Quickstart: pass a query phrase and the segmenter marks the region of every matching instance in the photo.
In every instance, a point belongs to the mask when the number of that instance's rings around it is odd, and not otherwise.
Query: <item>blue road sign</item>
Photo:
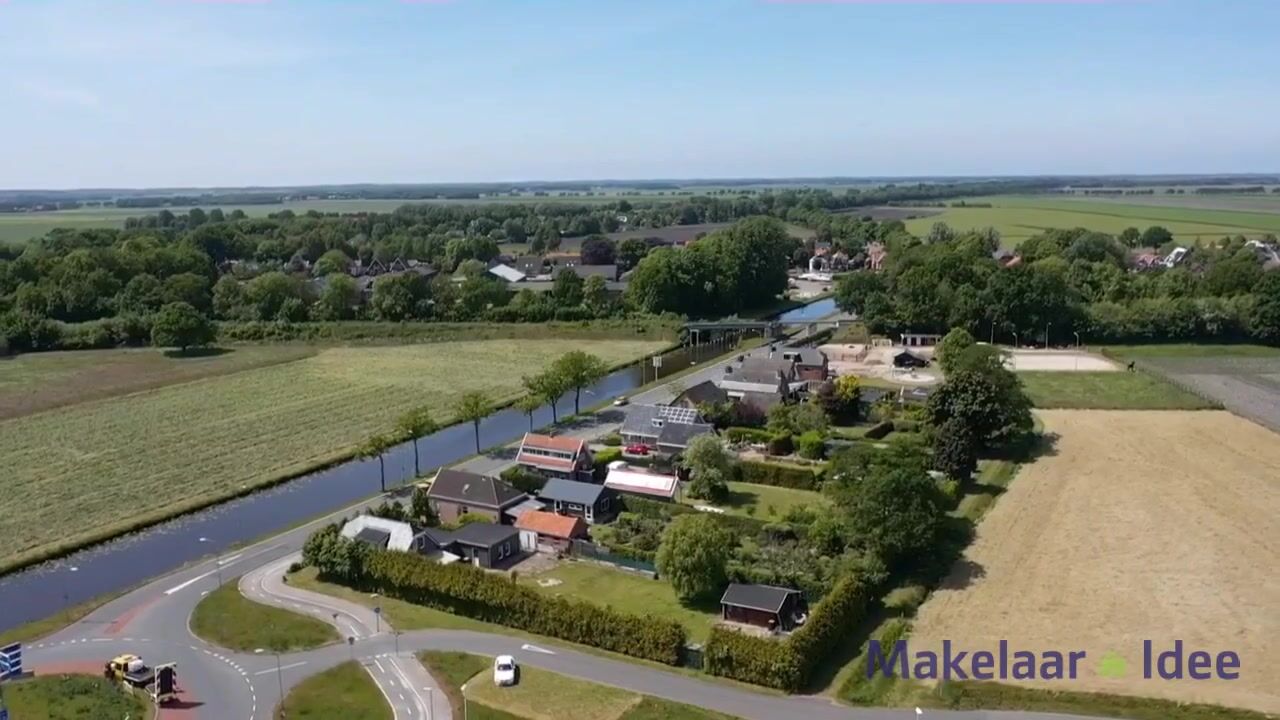
[[[22,648],[20,643],[15,643],[10,645],[0,648],[0,679],[22,676]]]
[[[0,709],[0,720],[9,720],[9,714],[7,709]]]
[[[381,607],[379,606],[375,606],[373,610],[375,614],[381,615]]]

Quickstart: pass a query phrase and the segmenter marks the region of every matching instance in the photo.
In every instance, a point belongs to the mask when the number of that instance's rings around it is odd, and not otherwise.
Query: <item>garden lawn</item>
[[[1087,409],[1182,410],[1210,409],[1216,407],[1207,401],[1145,372],[1073,372],[1033,371],[1017,373],[1034,406],[1040,408]]]
[[[206,596],[197,604],[191,617],[190,626],[194,634],[210,643],[226,648],[248,653],[259,648],[282,652],[311,649],[339,640],[338,635],[330,625],[310,617],[255,602],[244,597],[238,589],[238,579],[230,579],[219,588]]]
[[[347,662],[308,678],[290,690],[281,707],[277,707],[275,717],[282,720],[286,717],[292,720],[335,720],[339,718],[358,718],[362,720],[393,720],[393,714],[391,708],[373,680],[357,662]]]
[[[739,482],[728,482],[730,497],[723,503],[716,504],[734,514],[748,516],[771,522],[780,519],[794,508],[807,505],[812,507],[826,504],[826,499],[819,493],[811,491]]]
[[[150,718],[154,716],[152,705],[144,701],[138,696],[128,695],[114,684],[100,677],[72,675],[52,675],[21,681],[4,683],[4,697],[10,716],[16,720],[38,719],[43,720],[78,720],[102,718]]]
[[[1108,346],[1103,349],[1105,354],[1130,360],[1139,360],[1146,358],[1254,357],[1267,358],[1280,357],[1280,348],[1247,344],[1183,344],[1124,345]]]
[[[499,403],[521,394],[521,376],[540,371],[568,349],[562,340],[548,338],[539,340],[497,340],[386,347],[332,348],[306,359],[65,408],[0,422],[0,457],[6,458],[6,492],[0,495],[0,537],[16,538],[0,552],[0,571],[95,541],[350,457],[354,448],[372,433],[390,431],[399,414],[423,405],[441,422],[450,422],[454,400],[465,391],[482,390]],[[572,344],[615,365],[661,349],[661,342],[622,340],[583,341]]]
[[[520,582],[546,595],[561,596],[609,607],[622,612],[638,615],[647,614],[662,618],[675,620],[685,627],[691,642],[705,642],[712,626],[719,618],[717,614],[682,605],[677,599],[671,586],[665,581],[653,579],[644,574],[616,569],[609,566],[583,561],[561,562],[550,571],[520,577]]]

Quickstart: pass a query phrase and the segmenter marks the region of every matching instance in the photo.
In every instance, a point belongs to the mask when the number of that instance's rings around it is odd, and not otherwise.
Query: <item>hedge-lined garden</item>
[[[533,590],[518,585],[506,577],[463,565],[441,565],[416,554],[375,550],[340,536],[335,525],[315,533],[304,547],[304,561],[317,567],[324,576],[389,597],[458,615],[671,665],[679,665],[686,642],[686,630],[677,622],[649,616],[628,615],[585,602],[541,595]]]

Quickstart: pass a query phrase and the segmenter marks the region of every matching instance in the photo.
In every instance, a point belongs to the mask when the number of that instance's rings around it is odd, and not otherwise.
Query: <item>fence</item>
[[[599,546],[585,540],[573,540],[570,545],[570,554],[576,558],[611,564],[628,569],[656,575],[657,569],[655,565],[651,563],[614,554]]]

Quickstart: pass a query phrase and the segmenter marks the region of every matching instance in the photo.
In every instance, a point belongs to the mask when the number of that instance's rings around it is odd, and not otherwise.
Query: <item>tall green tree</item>
[[[935,355],[944,374],[948,374],[954,370],[956,360],[960,354],[977,343],[969,332],[962,328],[954,328],[940,341],[935,349]]]
[[[184,354],[189,348],[208,345],[213,342],[216,332],[211,322],[189,304],[180,302],[167,304],[154,315],[152,322],[152,341],[154,345],[162,347],[177,347]]]
[[[732,460],[719,436],[708,434],[695,437],[689,444],[681,458],[681,465],[690,472],[690,481],[687,488],[688,496],[718,502],[723,501],[728,495],[727,482],[731,474]]]
[[[722,590],[727,582],[727,564],[734,538],[724,525],[708,515],[695,513],[676,516],[664,532],[655,560],[659,572],[671,585],[680,601],[687,602],[713,597]]]
[[[417,439],[433,433],[440,429],[426,406],[420,406],[401,415],[396,426],[399,437],[412,443],[414,452],[415,476],[421,475],[418,443]]]
[[[934,540],[941,527],[944,515],[944,503],[936,486],[928,475],[910,468],[887,465],[875,466],[863,476],[845,466],[842,453],[833,460],[829,469],[830,480],[823,489],[844,514],[847,527],[856,535],[857,543],[891,564],[909,557],[917,557],[932,549]]]
[[[523,384],[531,396],[536,396],[551,406],[553,416],[553,424],[558,422],[558,412],[557,403],[570,388],[567,377],[553,366],[543,372],[533,376],[527,376],[522,379]]]
[[[386,493],[385,470],[385,453],[396,444],[395,439],[385,434],[374,434],[365,440],[356,450],[356,456],[363,459],[377,458],[379,464],[380,486],[382,492]]]
[[[479,431],[481,421],[493,411],[493,405],[488,395],[483,391],[476,390],[463,393],[455,404],[455,416],[457,420],[472,422],[477,454],[481,451]]]
[[[956,361],[956,369],[930,397],[926,405],[926,414],[934,427],[940,427],[954,419],[965,425],[973,434],[979,447],[988,447],[1017,438],[1032,429],[1031,404],[1016,376],[1002,365],[998,354],[989,346],[975,346],[960,354]]]
[[[584,281],[572,268],[563,268],[556,273],[551,293],[558,307],[574,307],[582,304]]]
[[[964,483],[969,480],[977,468],[977,441],[971,428],[958,418],[950,418],[935,430],[933,448],[934,468],[953,480]]]
[[[523,395],[515,401],[514,407],[521,412],[528,416],[531,433],[534,429],[534,413],[541,407],[544,402],[542,398],[532,393]]]
[[[552,366],[552,370],[563,379],[568,388],[574,390],[574,400],[575,414],[580,413],[580,399],[582,390],[589,387],[604,378],[608,372],[608,365],[604,360],[597,356],[581,351],[575,350],[567,353],[556,360]]]

